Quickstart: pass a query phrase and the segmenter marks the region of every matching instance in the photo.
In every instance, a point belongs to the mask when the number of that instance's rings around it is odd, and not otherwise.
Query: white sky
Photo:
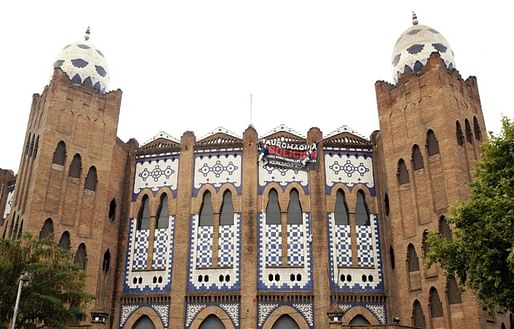
[[[378,125],[374,84],[378,80],[392,81],[391,55],[394,44],[401,33],[411,25],[411,11],[415,10],[421,24],[429,25],[443,34],[454,50],[457,67],[463,77],[477,76],[487,129],[496,132],[500,130],[500,115],[513,116],[511,80],[514,76],[514,46],[510,1],[342,1],[265,0],[245,1],[204,0],[172,1],[20,1],[0,1],[0,60],[2,64],[0,84],[0,167],[17,170],[33,93],[41,93],[48,82],[57,53],[66,45],[82,39],[86,26],[91,25],[91,42],[106,55],[111,75],[110,89],[124,90],[118,135],[124,142],[133,136],[142,144],[162,129],[178,139],[187,130],[193,130],[198,140],[220,125],[241,135],[250,122],[250,94],[253,94],[253,123],[261,136],[282,123],[303,134],[314,125],[327,134],[343,125],[348,125],[367,137]]]

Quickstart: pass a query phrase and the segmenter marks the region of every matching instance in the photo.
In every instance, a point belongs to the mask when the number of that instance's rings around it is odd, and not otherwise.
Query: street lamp
[[[31,278],[27,273],[25,273],[20,276],[19,281],[17,295],[14,311],[12,321],[12,325],[11,329],[15,329],[15,326],[18,309],[20,300],[22,287],[23,283],[28,282],[32,279]]]

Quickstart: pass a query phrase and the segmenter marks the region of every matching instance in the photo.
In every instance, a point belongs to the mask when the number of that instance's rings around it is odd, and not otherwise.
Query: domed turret
[[[392,56],[393,79],[397,81],[400,75],[406,72],[419,72],[425,65],[429,57],[432,52],[438,52],[448,68],[455,68],[454,54],[447,40],[436,30],[428,26],[423,25],[419,25],[416,14],[413,11],[413,26],[407,29],[399,38],[395,45]]]
[[[59,67],[65,72],[73,83],[91,86],[98,92],[103,93],[107,91],[110,78],[106,61],[103,54],[95,46],[89,42],[90,34],[90,30],[88,26],[84,37],[84,41],[73,43],[63,48],[58,55],[53,67],[55,68]]]

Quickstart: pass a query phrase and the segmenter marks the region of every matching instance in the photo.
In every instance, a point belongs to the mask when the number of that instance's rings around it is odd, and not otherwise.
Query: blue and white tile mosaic
[[[135,175],[133,200],[141,190],[148,188],[155,192],[159,190],[162,187],[169,187],[174,194],[177,188],[178,168],[179,163],[178,156],[169,156],[165,158],[146,158],[137,160]]]
[[[197,315],[204,309],[212,306],[221,308],[227,314],[233,325],[235,329],[240,329],[240,307],[239,303],[222,303],[218,304],[212,303],[207,304],[187,304],[186,307],[185,328],[187,329],[190,328]]]
[[[258,316],[257,328],[263,328],[264,325],[269,316],[277,309],[282,306],[288,306],[293,308],[303,317],[310,328],[314,328],[314,309],[312,303],[258,303],[257,308],[257,318]]]
[[[334,289],[341,290],[364,291],[384,291],[382,264],[379,243],[380,239],[378,225],[378,217],[374,214],[370,214],[370,226],[361,227],[357,225],[357,235],[361,234],[361,238],[357,237],[357,248],[358,268],[352,267],[350,245],[351,241],[349,227],[344,229],[345,234],[338,234],[337,232],[343,230],[340,226],[349,226],[347,225],[335,225],[334,213],[329,213],[327,217],[328,221],[329,243],[329,262],[331,278],[331,284]]]
[[[287,241],[283,242],[282,237],[281,226],[274,224],[266,224],[266,215],[263,211],[258,218],[259,225],[258,232],[258,243],[259,247],[258,254],[258,290],[308,290],[312,289],[312,276],[311,223],[310,214],[306,213],[303,214],[303,224],[288,225]],[[290,248],[286,257],[288,264],[282,264],[282,243],[286,243]]]
[[[234,224],[228,225],[220,225],[218,236],[218,261],[217,266],[213,267],[213,246],[214,242],[212,230],[213,226],[198,226],[199,215],[193,215],[191,221],[190,235],[191,237],[190,247],[189,267],[188,290],[193,291],[212,291],[235,290],[240,289],[240,262],[241,234],[241,225],[240,214],[236,213],[234,216]],[[206,234],[207,228],[210,228]]]
[[[124,292],[128,293],[157,292],[170,291],[171,287],[171,278],[173,262],[173,248],[175,221],[175,216],[169,216],[169,227],[160,229],[150,230],[137,230],[137,219],[134,218],[129,221],[129,237],[126,262]],[[150,233],[154,235],[154,241],[152,249],[153,259],[150,270],[146,267],[149,254],[148,241]]]
[[[353,308],[354,307],[359,306],[364,307],[370,311],[383,326],[384,324],[385,326],[387,317],[386,316],[386,309],[384,304],[358,303],[353,304],[346,303],[342,304],[338,304],[338,307],[342,310],[343,314],[343,315]]]
[[[121,308],[120,324],[119,328],[124,328],[125,324],[131,315],[137,310],[143,307],[150,307],[158,314],[161,321],[165,329],[169,328],[169,312],[170,310],[169,305],[164,304],[138,305],[122,305]]]
[[[304,170],[295,170],[291,169],[268,166],[264,165],[263,161],[258,162],[259,168],[259,173],[258,171],[259,182],[258,191],[261,195],[267,183],[275,182],[279,184],[284,190],[289,183],[295,182],[299,183],[302,187],[305,194],[309,194],[308,185],[308,172]]]
[[[6,203],[2,219],[5,220],[10,213],[13,205],[14,197],[14,191],[15,193],[14,187],[10,189],[8,189],[7,200],[6,198]]]
[[[342,183],[351,188],[356,184],[362,183],[372,190],[375,186],[373,176],[372,159],[371,152],[368,153],[362,152],[326,151],[325,154],[325,163],[326,183],[328,187],[331,187],[337,183]]]
[[[197,195],[198,191],[204,184],[208,184],[212,185],[216,188],[220,188],[223,184],[230,183],[235,186],[239,194],[241,192],[242,172],[242,156],[240,152],[223,153],[199,153],[195,155],[194,179],[193,192],[193,196]]]

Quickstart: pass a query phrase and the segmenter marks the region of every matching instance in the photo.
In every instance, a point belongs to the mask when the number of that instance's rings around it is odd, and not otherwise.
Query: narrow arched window
[[[137,230],[145,230],[149,229],[150,217],[150,213],[148,196],[144,195],[142,200],[140,209],[138,214],[137,223]]]
[[[221,208],[220,219],[220,224],[223,225],[232,225],[234,221],[234,211],[232,201],[232,195],[230,191],[226,190],[223,195],[223,200]]]
[[[23,226],[24,220],[22,219],[18,229],[17,232],[17,234],[16,239],[20,239],[22,235],[23,230]]]
[[[394,250],[392,246],[390,246],[389,251],[391,266],[391,267],[394,271],[395,267],[395,255]]]
[[[387,193],[385,193],[384,198],[384,207],[385,215],[388,216],[390,215],[390,205],[389,198]]]
[[[269,224],[280,224],[281,222],[281,217],[277,191],[275,189],[271,189],[268,195],[268,201],[266,211],[266,223]]]
[[[468,143],[473,143],[473,133],[471,129],[470,123],[469,123],[468,119],[465,119],[465,129],[466,139]]]
[[[443,315],[443,311],[441,302],[438,294],[436,289],[433,286],[430,290],[429,298],[430,310],[431,317],[442,317]]]
[[[428,231],[426,228],[423,232],[422,239],[422,248],[423,256],[426,256],[427,253],[429,248],[428,241]]]
[[[481,129],[478,121],[476,117],[474,117],[473,120],[473,124],[474,128],[475,138],[480,141],[482,140],[482,138]]]
[[[36,158],[38,150],[39,144],[39,134],[36,138],[35,146],[34,147],[34,151],[32,157],[35,158]]]
[[[54,152],[53,157],[53,161],[51,162],[55,163],[53,164],[64,165],[66,154],[66,147],[64,142],[62,141],[60,141],[57,146]]]
[[[299,195],[297,190],[293,188],[290,192],[289,201],[287,212],[287,223],[290,224],[302,224],[303,220],[302,219],[303,215],[302,214],[302,209],[300,204]]]
[[[457,138],[458,145],[463,146],[464,144],[464,137],[462,129],[459,121],[456,121],[456,140]]]
[[[86,247],[84,243],[81,243],[78,248],[74,259],[75,264],[79,265],[79,266],[82,270],[86,270],[87,262],[87,254]]]
[[[135,329],[154,329],[156,328],[152,321],[148,316],[144,315],[142,315],[136,322],[132,328]]]
[[[96,169],[93,165],[89,170],[86,179],[84,189],[91,190],[89,191],[94,191],[96,190],[97,180],[97,174]]]
[[[102,265],[102,269],[105,274],[106,273],[109,271],[110,267],[111,255],[109,249],[104,253]]]
[[[424,166],[423,159],[419,146],[416,144],[415,144],[412,149],[412,159],[413,169],[416,170],[422,169]]]
[[[157,211],[156,222],[156,228],[159,229],[164,229],[168,228],[169,224],[169,214],[168,201],[168,197],[166,193],[163,193],[160,198],[160,201],[159,206]]]
[[[116,202],[114,198],[110,201],[109,208],[108,216],[111,221],[114,221],[116,216]]]
[[[29,155],[32,156],[34,151],[35,143],[35,135],[32,135],[31,141],[30,144]]]
[[[62,234],[58,244],[62,249],[69,250],[71,249],[71,246],[70,235],[68,231],[66,231],[62,233]]]
[[[53,222],[51,218],[48,218],[44,223],[41,230],[39,234],[39,238],[42,240],[51,239],[53,238],[54,230]]]
[[[78,153],[76,154],[75,154],[70,165],[69,176],[72,177],[76,178],[80,178],[82,167],[81,161],[81,157]]]
[[[29,154],[30,146],[30,140],[31,136],[30,138],[31,135],[27,136],[27,138],[25,146],[25,155],[28,155]]]
[[[407,167],[404,160],[402,159],[401,158],[398,162],[397,176],[398,182],[401,185],[409,183],[409,176],[408,172]]]
[[[461,303],[461,299],[460,290],[456,281],[455,278],[448,278],[447,283],[447,284],[448,304],[454,304]]]
[[[422,308],[420,303],[416,300],[413,304],[412,321],[413,326],[421,329],[425,329],[426,327],[425,319]]]
[[[411,272],[419,271],[419,262],[417,254],[415,249],[413,245],[409,243],[407,252],[408,262],[408,271]]]
[[[438,141],[436,137],[434,132],[430,129],[427,132],[427,151],[429,156],[431,156],[439,153],[439,148]]]
[[[363,225],[370,225],[369,214],[368,207],[366,202],[364,193],[360,190],[357,192],[356,207],[356,214],[355,212],[356,225],[362,226]]]
[[[208,191],[206,191],[203,196],[202,205],[201,205],[199,217],[200,217],[199,221],[199,225],[202,226],[212,226],[213,224],[213,208],[211,198],[211,193]]]
[[[444,216],[441,216],[439,220],[438,226],[439,232],[441,235],[442,236],[448,240],[452,241],[452,232],[450,227]]]
[[[349,225],[349,221],[348,210],[345,199],[345,197],[343,192],[340,188],[336,193],[335,214],[335,224],[338,225]]]

